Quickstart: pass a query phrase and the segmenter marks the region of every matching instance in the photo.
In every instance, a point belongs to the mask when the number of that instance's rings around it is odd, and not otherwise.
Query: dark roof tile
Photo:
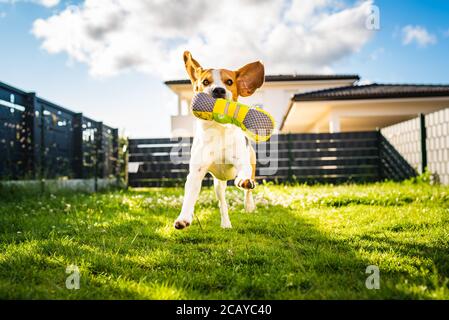
[[[265,75],[265,81],[268,82],[294,81],[308,81],[331,80],[352,80],[356,81],[361,78],[357,75],[344,74],[336,75],[322,75],[302,74],[298,75],[293,74],[289,75]],[[185,84],[189,84],[191,80],[184,79],[182,80],[170,80],[163,82],[167,85]]]
[[[404,84],[375,84],[342,87],[308,92],[294,95],[292,99],[294,101],[315,101],[338,100],[373,99],[406,98],[444,96],[449,96],[449,85],[426,85]]]

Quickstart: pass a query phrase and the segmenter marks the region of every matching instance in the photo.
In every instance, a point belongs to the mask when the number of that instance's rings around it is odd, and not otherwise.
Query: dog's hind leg
[[[228,213],[228,208],[225,197],[225,192],[227,185],[227,181],[220,180],[216,178],[214,178],[214,188],[219,204],[220,211],[221,217],[221,227],[224,228],[232,228],[231,222]]]
[[[249,212],[253,212],[255,209],[255,205],[253,197],[252,192],[251,190],[245,190],[244,193],[245,198],[244,201],[244,205],[245,211]]]

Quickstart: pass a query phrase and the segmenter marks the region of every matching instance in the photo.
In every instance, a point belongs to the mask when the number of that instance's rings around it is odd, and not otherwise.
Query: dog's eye
[[[233,82],[231,79],[228,79],[226,82],[227,85],[230,86],[234,83]]]
[[[206,86],[210,84],[210,82],[206,79],[205,80],[204,79],[202,83],[204,83],[202,84]]]

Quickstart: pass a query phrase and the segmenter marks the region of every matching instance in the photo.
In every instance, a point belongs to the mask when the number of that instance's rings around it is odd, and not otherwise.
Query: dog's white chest
[[[191,161],[198,163],[208,163],[209,171],[217,178],[221,180],[233,180],[236,176],[236,171],[235,164],[242,159],[246,159],[248,152],[245,137],[241,130],[231,125],[222,125],[200,120],[197,126],[197,133],[194,139],[196,140],[192,147],[192,157]]]

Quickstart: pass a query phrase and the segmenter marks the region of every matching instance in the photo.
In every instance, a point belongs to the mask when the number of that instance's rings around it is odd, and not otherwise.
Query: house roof
[[[332,80],[352,80],[357,81],[361,79],[358,75],[350,74],[323,75],[303,74],[298,75],[294,74],[288,75],[265,75],[265,82],[276,82],[299,81],[309,81]],[[185,79],[181,80],[169,80],[164,82],[166,85],[189,84],[190,80]]]
[[[408,98],[431,97],[449,96],[449,85],[426,85],[404,84],[380,84],[374,83],[374,84],[355,86],[350,86],[314,91],[294,95],[292,99],[294,101],[316,101],[339,100],[375,99]]]

